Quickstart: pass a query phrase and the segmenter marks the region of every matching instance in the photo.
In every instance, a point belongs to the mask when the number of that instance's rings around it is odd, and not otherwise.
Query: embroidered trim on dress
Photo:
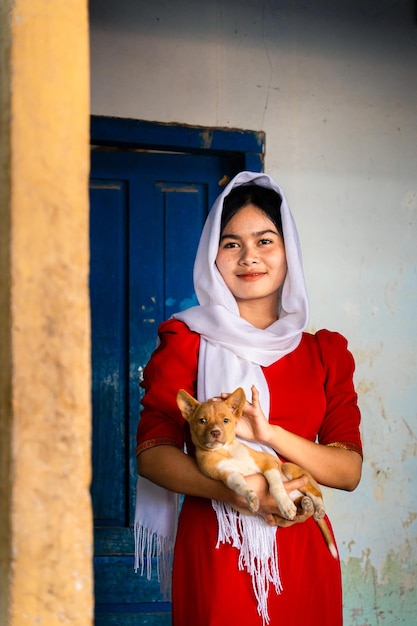
[[[178,441],[174,439],[165,437],[156,438],[150,439],[136,446],[136,457],[145,450],[162,445],[172,445],[180,449],[183,449],[179,444],[178,446]]]
[[[356,444],[348,442],[333,442],[325,445],[327,445],[327,447],[336,447],[356,452],[363,456],[362,450],[361,447]]]

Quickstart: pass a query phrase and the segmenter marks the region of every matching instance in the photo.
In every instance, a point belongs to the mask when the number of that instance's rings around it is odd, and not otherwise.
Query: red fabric
[[[185,422],[176,403],[176,396],[179,389],[183,388],[194,396],[196,392],[197,364],[200,336],[192,332],[181,321],[169,320],[160,325],[159,330],[160,343],[151,358],[144,371],[144,380],[141,386],[145,389],[145,394],[142,400],[143,407],[137,433],[137,442],[136,455],[145,449],[169,441],[178,448],[182,449],[185,441]]]
[[[354,364],[345,339],[337,333],[322,330],[315,335],[304,333],[299,348],[264,370],[271,396],[271,422],[311,440],[328,445],[337,444],[362,452],[359,428],[360,416],[352,380]],[[181,512],[175,551],[173,582],[173,626],[231,626],[261,626],[263,620],[258,616],[250,576],[237,568],[237,550],[227,545],[216,549],[217,521],[209,500],[186,497]],[[315,522],[311,519],[304,523],[277,531],[279,566],[283,590],[278,596],[271,587],[268,607],[271,626],[298,626],[303,623],[320,626],[340,626],[342,622],[342,594],[339,562],[331,556]],[[181,448],[184,442],[192,455],[188,429],[176,405],[176,394],[180,387],[195,395],[199,336],[189,331],[183,323],[171,320],[160,326],[160,343],[145,370],[143,409],[138,430],[138,453],[148,447],[168,442]]]
[[[173,585],[173,626],[262,626],[262,619],[257,613],[256,604],[250,575],[243,571],[237,571],[237,549],[222,544],[218,549],[214,548],[217,540],[217,521],[209,501],[197,498],[186,497],[181,514],[175,550]],[[279,568],[283,590],[278,596],[270,586],[268,608],[271,626],[340,626],[342,622],[342,594],[339,561],[331,556],[315,522],[311,518],[304,523],[277,531]]]

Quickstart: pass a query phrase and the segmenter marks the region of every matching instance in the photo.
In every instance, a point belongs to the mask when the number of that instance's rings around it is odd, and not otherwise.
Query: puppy
[[[243,389],[238,388],[224,400],[211,400],[200,403],[184,390],[179,390],[177,397],[177,404],[185,420],[189,422],[192,440],[196,448],[196,460],[201,471],[209,477],[223,481],[228,487],[246,499],[250,511],[254,514],[259,510],[259,500],[256,494],[248,485],[244,477],[262,472],[268,482],[269,487],[283,518],[293,520],[297,513],[297,503],[305,512],[314,507],[314,518],[319,526],[328,547],[333,557],[337,559],[337,551],[327,524],[323,519],[325,512],[321,489],[309,472],[292,463],[283,463],[275,456],[269,453],[255,450],[235,439],[236,420],[241,416],[246,399]],[[285,490],[283,482],[307,475],[309,482],[300,489],[302,495],[293,501]],[[247,514],[247,509],[237,509]]]

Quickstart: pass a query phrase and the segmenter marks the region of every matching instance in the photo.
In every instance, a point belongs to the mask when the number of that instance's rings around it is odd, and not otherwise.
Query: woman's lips
[[[263,277],[266,274],[263,272],[259,272],[255,273],[241,274],[237,275],[238,278],[248,282],[255,281]]]

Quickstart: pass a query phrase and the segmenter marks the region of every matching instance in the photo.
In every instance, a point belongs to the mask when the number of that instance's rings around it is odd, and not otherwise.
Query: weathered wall
[[[168,122],[262,130],[266,133],[266,170],[283,185],[300,228],[311,306],[311,328],[327,327],[345,333],[358,363],[356,379],[362,411],[365,458],[363,481],[355,493],[325,493],[339,540],[345,583],[345,613],[347,626],[414,623],[417,612],[416,577],[417,543],[416,538],[417,492],[412,486],[417,471],[416,416],[417,339],[414,322],[417,308],[416,259],[417,223],[417,84],[416,77],[417,29],[413,1],[348,2],[271,0],[261,3],[256,0],[215,1],[157,0],[149,4],[132,1],[91,0],[92,113]]]
[[[88,177],[89,159],[88,34],[87,5],[83,0],[52,3],[47,0],[7,0],[1,3],[0,36],[1,81],[0,226],[1,238],[0,341],[0,487],[0,625],[70,624],[88,626],[92,619],[92,530],[90,496],[90,352],[88,282]]]

